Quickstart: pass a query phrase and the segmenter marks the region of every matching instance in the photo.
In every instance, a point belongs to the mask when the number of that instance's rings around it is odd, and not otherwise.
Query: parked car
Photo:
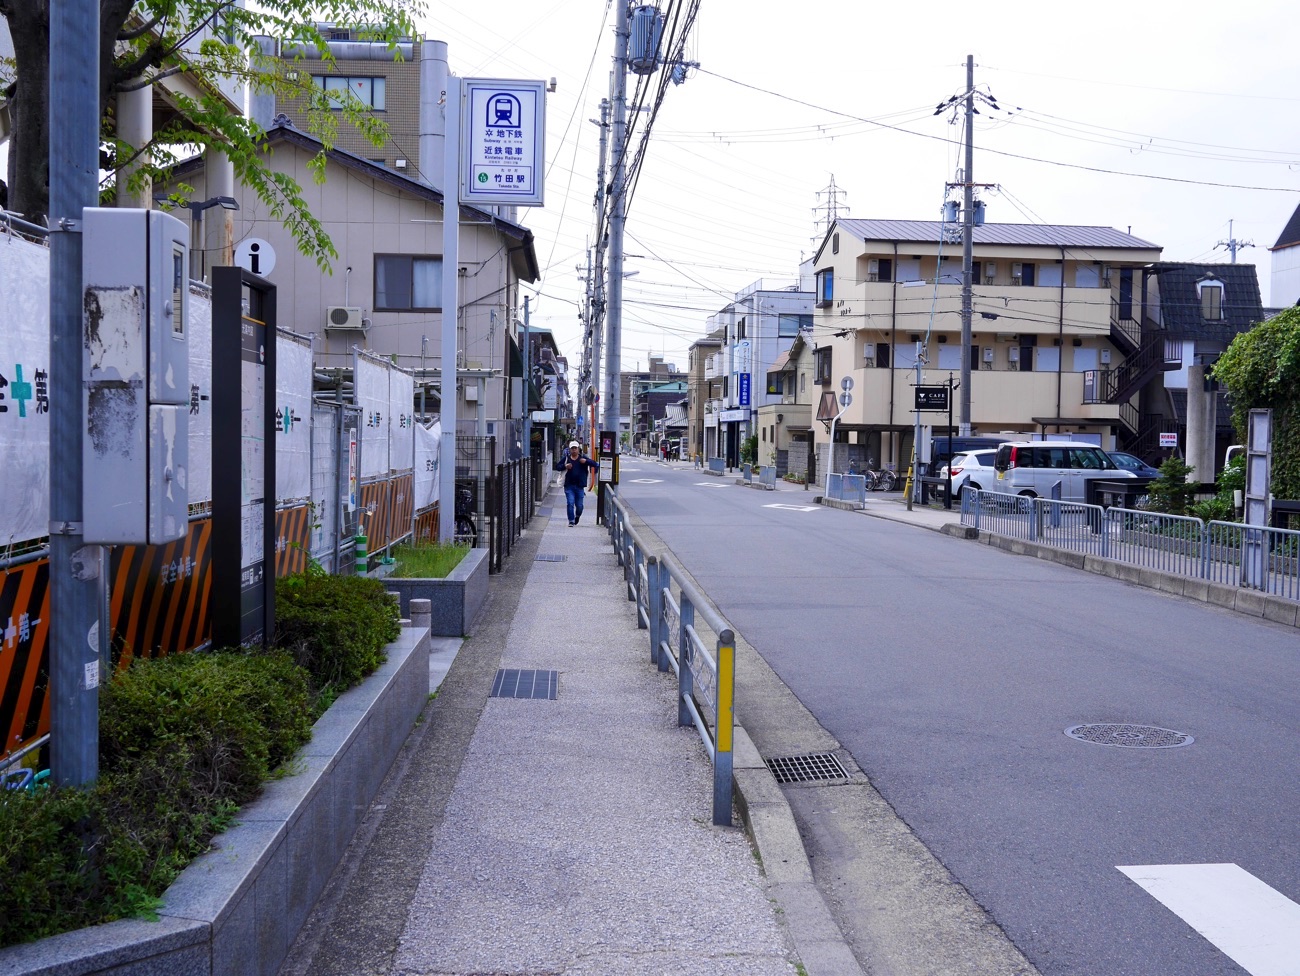
[[[998,450],[994,448],[971,451],[956,454],[951,463],[939,469],[939,477],[946,480],[951,472],[953,496],[955,500],[961,500],[963,489],[968,485],[977,490],[982,490],[990,485],[996,478],[994,462]],[[941,495],[945,489],[945,485],[940,485],[937,490]]]
[[[1086,502],[1087,481],[1097,479],[1128,479],[1136,477],[1133,472],[1119,468],[1106,452],[1099,447],[1076,441],[1040,441],[1036,442],[1010,442],[999,445],[995,460],[996,479],[988,487],[995,491],[1031,497],[1051,497],[1053,486],[1059,483],[1061,501]]]
[[[1107,453],[1120,469],[1132,472],[1136,477],[1145,478],[1156,478],[1160,476],[1159,470],[1143,461],[1138,457],[1126,452],[1112,451]]]
[[[932,439],[931,462],[928,471],[938,473],[949,461],[951,457],[984,449],[995,450],[1002,443],[1010,439],[1008,436],[968,436],[939,434]]]

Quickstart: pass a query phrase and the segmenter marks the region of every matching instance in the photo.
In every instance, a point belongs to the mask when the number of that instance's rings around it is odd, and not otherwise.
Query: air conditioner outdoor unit
[[[329,306],[326,310],[326,319],[325,326],[326,330],[347,330],[364,331],[366,326],[362,314],[362,309],[357,307]]]

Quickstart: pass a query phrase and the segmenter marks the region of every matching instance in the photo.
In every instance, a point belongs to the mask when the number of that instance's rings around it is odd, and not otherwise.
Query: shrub
[[[238,805],[256,796],[268,775],[310,738],[307,677],[287,653],[230,651],[138,660],[103,687],[100,696],[100,777],[92,789],[58,788],[0,794],[0,946],[152,911],[160,895],[190,860],[207,849],[211,837],[227,825]]]
[[[389,597],[380,580],[356,576],[332,576],[311,571],[282,578],[276,584],[276,635],[278,643],[291,651],[312,677],[314,693],[319,696],[329,696],[358,683],[384,661],[383,647],[400,635],[398,608]]]
[[[1159,466],[1160,476],[1149,484],[1150,506],[1152,510],[1177,515],[1186,515],[1195,491],[1195,486],[1188,483],[1187,478],[1192,469],[1181,458],[1169,457]]]

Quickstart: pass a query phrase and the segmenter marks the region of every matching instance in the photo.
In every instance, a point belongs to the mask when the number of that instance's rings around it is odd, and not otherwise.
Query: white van
[[[1062,501],[1086,502],[1087,482],[1093,479],[1126,479],[1135,477],[1132,472],[1118,468],[1104,450],[1091,444],[1072,441],[1036,441],[1032,442],[1007,442],[999,446],[994,463],[996,477],[987,487],[995,491],[1034,497],[1052,498],[1054,484],[1060,483],[1060,497]]]

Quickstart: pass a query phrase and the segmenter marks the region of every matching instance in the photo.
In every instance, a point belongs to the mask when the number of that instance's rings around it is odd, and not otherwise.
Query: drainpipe
[[[895,385],[893,357],[896,334],[896,314],[898,282],[897,278],[898,268],[898,244],[896,240],[893,244],[893,260],[891,276],[892,281],[891,296],[890,355],[889,375],[890,379],[890,394],[888,420],[890,431],[892,453],[896,466],[901,460],[897,448],[896,434],[894,430]],[[883,455],[880,461],[883,466],[884,462]]]
[[[1056,408],[1056,416],[1059,420],[1062,416],[1062,376],[1064,352],[1064,340],[1063,325],[1064,321],[1065,257],[1066,253],[1064,247],[1059,247],[1061,255],[1061,278],[1059,286],[1058,313],[1058,354]],[[1061,426],[1058,422],[1058,433],[1060,433]]]

